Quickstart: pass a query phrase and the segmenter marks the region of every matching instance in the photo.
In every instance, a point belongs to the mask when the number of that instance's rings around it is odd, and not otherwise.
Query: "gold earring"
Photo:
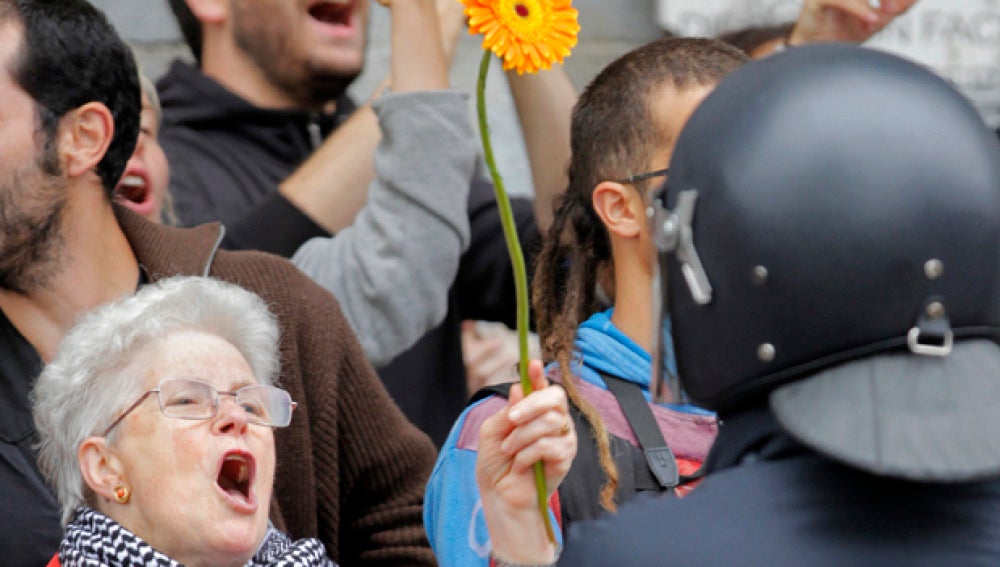
[[[119,503],[124,505],[128,503],[131,495],[131,491],[129,487],[123,482],[119,482],[115,487],[113,491],[115,498]]]

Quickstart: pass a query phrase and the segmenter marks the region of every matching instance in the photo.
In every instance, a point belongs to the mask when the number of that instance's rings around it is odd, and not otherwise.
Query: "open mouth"
[[[217,485],[231,500],[239,508],[256,508],[255,498],[252,489],[252,484],[255,473],[255,460],[251,454],[240,451],[231,451],[226,453],[220,466],[217,478]]]
[[[353,12],[353,2],[345,1],[320,0],[311,4],[308,10],[309,15],[314,19],[321,23],[336,26],[350,26]]]
[[[126,172],[117,186],[115,191],[117,196],[127,204],[144,205],[150,200],[151,193],[147,176],[134,172]]]

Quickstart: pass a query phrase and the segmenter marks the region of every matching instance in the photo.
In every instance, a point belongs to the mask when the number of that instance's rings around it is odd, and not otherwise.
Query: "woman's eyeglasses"
[[[123,412],[105,431],[101,436],[105,436],[152,394],[157,394],[160,409],[165,416],[178,419],[201,420],[208,419],[216,415],[218,411],[220,395],[234,396],[236,402],[247,415],[250,423],[274,427],[284,427],[289,425],[292,413],[297,404],[293,402],[287,392],[277,387],[262,385],[253,385],[240,388],[234,392],[220,391],[208,383],[191,379],[165,379],[159,383],[158,388],[148,390]]]

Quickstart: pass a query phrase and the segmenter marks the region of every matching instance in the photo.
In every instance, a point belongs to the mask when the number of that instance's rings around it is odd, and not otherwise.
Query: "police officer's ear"
[[[89,171],[93,171],[105,156],[114,134],[114,120],[111,111],[102,103],[94,101],[85,104],[65,114],[61,120],[57,137],[60,162],[66,175],[71,178],[80,176]]]
[[[633,238],[641,234],[644,229],[645,210],[642,195],[636,188],[613,181],[604,181],[596,186],[592,194],[592,204],[596,213],[611,234],[624,238]]]

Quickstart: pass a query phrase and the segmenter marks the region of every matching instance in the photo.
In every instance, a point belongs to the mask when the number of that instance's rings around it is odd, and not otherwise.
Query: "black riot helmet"
[[[914,455],[909,444],[950,440],[966,449],[982,440],[962,433],[974,426],[994,437],[1000,398],[1000,213],[1000,143],[969,102],[948,83],[917,64],[886,54],[840,43],[805,46],[748,65],[727,77],[694,113],[679,138],[652,225],[659,248],[665,310],[670,314],[678,373],[684,389],[693,400],[723,413],[767,395],[779,421],[806,443],[837,458],[877,472],[931,480],[980,477],[1000,471],[1000,441],[992,441],[991,454],[976,462],[941,468],[930,454]],[[932,412],[936,419],[956,418],[947,426],[925,424]]]

